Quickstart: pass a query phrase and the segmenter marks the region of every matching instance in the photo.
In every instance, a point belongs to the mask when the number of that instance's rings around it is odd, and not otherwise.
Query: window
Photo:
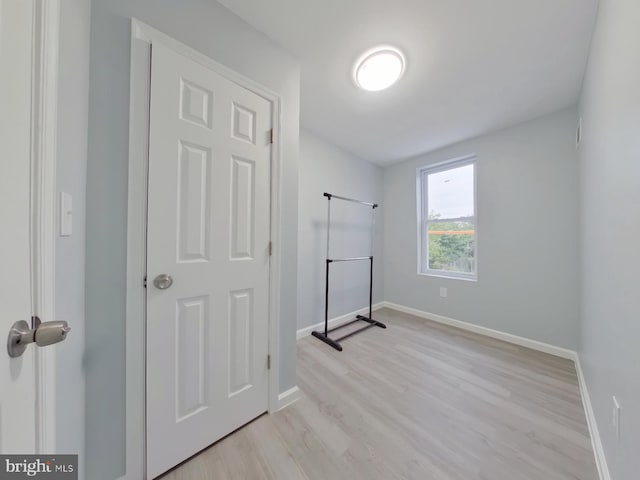
[[[418,236],[420,265],[419,272],[423,274],[468,279],[477,279],[477,231],[476,224],[475,155],[418,170],[418,196],[420,231]]]

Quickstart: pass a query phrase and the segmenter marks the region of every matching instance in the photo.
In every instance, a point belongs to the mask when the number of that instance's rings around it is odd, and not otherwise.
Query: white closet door
[[[152,50],[149,162],[147,332],[147,470],[149,478],[155,477],[263,413],[268,407],[267,378],[270,208],[271,102],[227,80],[207,67],[156,43]],[[169,275],[173,283],[169,288],[159,289],[153,280],[161,274]]]

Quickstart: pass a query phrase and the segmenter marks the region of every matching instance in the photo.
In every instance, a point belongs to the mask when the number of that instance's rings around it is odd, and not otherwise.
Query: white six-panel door
[[[267,358],[268,353],[270,173],[271,149],[271,102],[229,81],[205,66],[181,55],[156,42],[152,48],[150,119],[148,215],[147,362],[147,477],[155,477],[263,413],[268,407]],[[173,284],[162,290],[154,285],[154,279],[161,274],[171,275]]]
[[[0,157],[0,228],[2,233],[0,247],[0,332],[2,346],[0,352],[0,454],[34,454],[36,449],[36,434],[35,411],[36,403],[34,357],[35,345],[29,346],[22,356],[10,359],[6,347],[7,334],[15,321],[25,320],[31,324],[31,241],[30,236],[31,220],[30,199],[31,191],[31,109],[33,26],[33,2],[25,0],[0,0],[0,144],[2,153]]]

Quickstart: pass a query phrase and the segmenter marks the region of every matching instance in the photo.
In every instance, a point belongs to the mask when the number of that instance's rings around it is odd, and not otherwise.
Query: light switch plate
[[[61,192],[60,195],[59,228],[61,237],[67,237],[72,235],[73,216],[72,197],[71,195],[65,192]]]
[[[612,398],[613,408],[612,425],[615,431],[617,440],[620,440],[620,405],[616,397],[614,395]]]
[[[576,130],[576,148],[580,147],[581,141],[582,143],[582,117],[580,117],[578,123]]]
[[[447,297],[448,293],[448,291],[446,287],[440,287],[440,297],[445,298]]]

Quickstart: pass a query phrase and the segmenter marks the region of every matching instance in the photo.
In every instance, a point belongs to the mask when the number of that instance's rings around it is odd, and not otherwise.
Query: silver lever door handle
[[[48,346],[65,340],[68,334],[71,330],[66,321],[55,321],[39,323],[35,329],[30,328],[30,326],[24,319],[14,323],[9,333],[7,343],[7,350],[10,357],[14,358],[22,355],[30,343],[35,343],[39,346]]]
[[[46,346],[61,342],[66,339],[66,337],[71,330],[66,321],[51,321],[42,323],[36,328],[34,333],[35,343],[39,346]]]

